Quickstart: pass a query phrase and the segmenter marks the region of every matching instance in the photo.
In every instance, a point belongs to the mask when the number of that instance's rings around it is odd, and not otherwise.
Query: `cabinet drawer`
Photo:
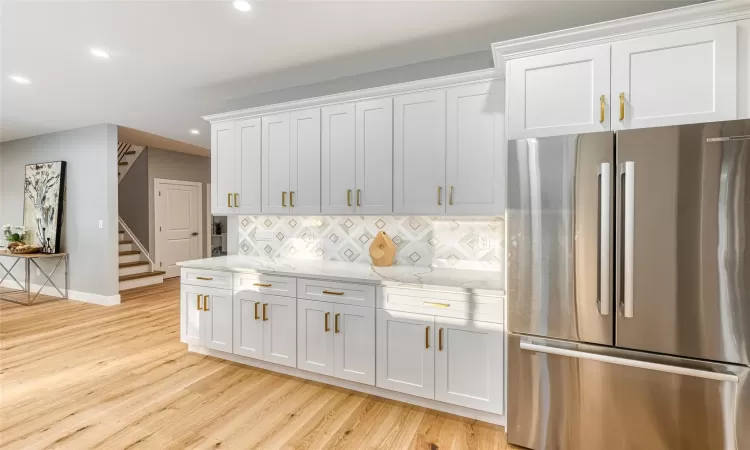
[[[181,271],[181,283],[186,285],[201,286],[225,289],[232,289],[232,272],[216,271],[200,269],[182,268]]]
[[[296,297],[296,278],[272,276],[261,274],[236,274],[234,278],[234,289],[236,292],[243,291],[249,291],[289,297]]]
[[[445,292],[415,289],[379,287],[377,307],[382,309],[427,314],[440,317],[446,317],[500,323],[504,323],[504,298],[491,296],[468,293]]]
[[[374,307],[375,305],[375,287],[366,285],[325,281],[320,281],[304,279],[297,279],[297,286],[298,298],[314,300],[321,300],[336,303]]]

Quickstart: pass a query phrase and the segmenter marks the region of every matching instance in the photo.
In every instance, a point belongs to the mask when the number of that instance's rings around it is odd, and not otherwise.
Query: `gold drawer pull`
[[[197,295],[197,310],[202,310],[201,302],[203,295],[199,295],[201,294]]]
[[[263,316],[262,320],[264,321],[268,321],[267,310],[267,303],[264,303],[262,307],[262,312]]]
[[[289,195],[290,203],[290,207],[294,207],[294,199],[293,201],[294,192],[292,191],[290,191]]]
[[[283,191],[282,194],[282,207],[286,207],[286,191]]]
[[[438,206],[442,206],[442,186],[438,186],[437,189],[437,200]]]
[[[352,190],[350,189],[348,189],[347,192],[347,206],[350,207],[352,206],[351,199]]]
[[[449,308],[450,306],[451,305],[446,303],[428,302],[423,302],[423,305],[426,306],[434,307],[439,308]]]
[[[439,328],[439,351],[442,351],[443,349],[443,328]]]
[[[453,206],[453,186],[450,186],[449,189],[449,205],[452,206]]]
[[[425,333],[425,348],[428,349],[430,348],[429,341],[429,336],[430,326],[426,326]]]
[[[196,278],[197,280],[201,280],[210,281],[214,279],[211,277],[205,277],[197,276]]]
[[[253,286],[262,287],[272,287],[272,284],[256,283],[254,283]]]
[[[229,207],[233,207],[232,202],[232,194],[230,193],[228,193],[227,202],[227,206]]]
[[[208,302],[209,296],[205,295],[204,296],[204,300],[203,311],[209,311],[208,306]]]
[[[238,207],[240,206],[239,201],[239,195],[238,193],[234,193],[234,207]]]
[[[344,292],[338,292],[325,290],[324,289],[323,294],[334,295],[340,296],[344,295]]]
[[[604,94],[603,96],[602,94],[600,97],[600,123],[603,123],[605,120],[605,107],[606,103]]]
[[[325,314],[325,318],[324,331],[326,332],[330,332],[329,321],[330,312],[326,312]]]
[[[340,314],[338,313],[334,315],[335,329],[335,333],[339,333],[340,332],[339,325],[339,318]]]
[[[623,121],[625,117],[625,94],[620,92],[619,97],[619,107],[620,105],[619,112],[619,121]]]
[[[258,307],[260,303],[259,302],[255,302],[254,307],[254,318],[255,320],[259,320],[260,318],[259,314]]]
[[[361,190],[359,189],[357,189],[357,195],[356,200],[358,208],[360,205],[361,207]]]

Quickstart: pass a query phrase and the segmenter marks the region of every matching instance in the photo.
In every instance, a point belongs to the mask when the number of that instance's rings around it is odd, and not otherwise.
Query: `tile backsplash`
[[[395,264],[503,271],[505,264],[505,227],[503,218],[437,217],[359,216],[239,216],[239,251],[241,255],[360,262],[370,263],[369,248],[375,235],[380,231],[385,231],[398,247]]]

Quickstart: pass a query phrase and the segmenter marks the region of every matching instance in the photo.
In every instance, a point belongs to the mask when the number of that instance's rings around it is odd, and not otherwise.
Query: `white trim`
[[[369,100],[381,97],[446,87],[483,81],[494,78],[498,78],[495,69],[484,69],[481,70],[385,86],[305,99],[229,112],[203,116],[204,120],[214,123],[254,117],[270,114],[314,107],[326,106],[345,102]]]
[[[121,298],[119,294],[108,296],[78,291],[70,290],[68,292],[68,300],[72,300],[104,306],[111,306],[120,304]],[[59,298],[60,300],[64,300],[54,287],[48,285],[43,288],[40,294]],[[5,280],[0,285],[2,287],[12,289],[17,289],[20,287],[11,280]],[[30,288],[33,296],[39,289],[42,285],[31,283]]]
[[[122,218],[118,216],[118,222],[123,228],[125,232],[136,245],[141,252],[146,258],[151,265],[153,271],[154,262],[151,259],[148,252],[142,244],[137,238],[132,231],[126,224]]]
[[[280,365],[256,359],[210,349],[200,346],[188,345],[188,351],[199,353],[271,371],[344,388],[410,404],[443,412],[502,426],[506,427],[506,416],[477,410],[401,393],[373,386],[306,371],[297,368]]]
[[[703,3],[631,17],[609,21],[495,43],[491,44],[494,64],[499,75],[505,75],[505,64],[508,60],[526,57],[556,51],[608,43],[640,37],[750,18],[750,7],[747,0],[727,0]]]
[[[212,253],[213,220],[213,216],[211,208],[211,204],[212,198],[211,189],[212,183],[207,183],[206,191],[209,195],[206,195],[206,212],[207,210],[205,227],[206,251],[205,257],[209,258],[213,256]]]
[[[159,183],[182,185],[189,186],[196,186],[198,189],[198,237],[198,259],[203,259],[203,221],[202,217],[203,211],[203,184],[199,182],[194,182],[156,178],[154,178],[153,200],[154,210],[154,228],[153,232],[155,237],[154,242],[154,257],[153,270],[163,270],[161,262],[159,250],[161,238],[161,234],[157,230],[161,219],[161,215],[158,200]]]

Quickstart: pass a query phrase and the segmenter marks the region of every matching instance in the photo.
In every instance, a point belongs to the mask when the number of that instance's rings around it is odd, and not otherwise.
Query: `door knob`
[[[199,234],[198,232],[195,232],[191,233],[191,236],[198,236]]]

